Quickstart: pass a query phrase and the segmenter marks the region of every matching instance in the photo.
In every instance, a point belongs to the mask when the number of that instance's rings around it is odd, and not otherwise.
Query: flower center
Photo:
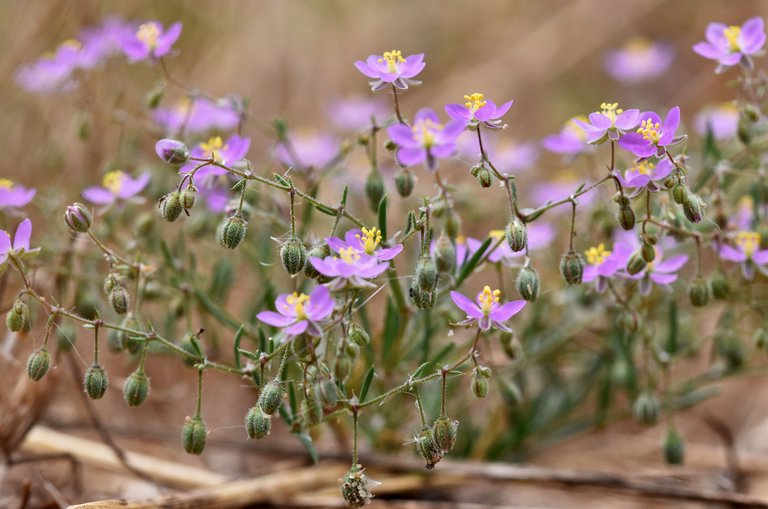
[[[498,289],[492,291],[490,287],[486,285],[481,293],[478,297],[478,302],[480,303],[482,311],[486,316],[489,315],[494,305],[498,303],[502,292]]]
[[[12,180],[5,178],[0,178],[0,189],[6,189],[10,190],[14,188],[14,183]]]
[[[339,252],[339,256],[344,262],[349,264],[353,264],[361,258],[360,253],[353,247],[346,248],[342,248]]]
[[[226,151],[229,147],[225,144],[220,136],[215,137],[211,138],[206,142],[199,145],[202,150],[207,153],[210,152],[212,159],[216,160],[220,159],[216,152]]]
[[[590,265],[600,265],[611,255],[611,251],[605,249],[605,245],[601,242],[598,246],[592,247],[585,252],[586,257],[587,261]]]
[[[294,311],[298,320],[303,320],[307,318],[306,312],[304,306],[310,302],[310,297],[306,294],[294,292],[294,293],[286,298],[286,303],[291,306],[293,306]]]
[[[647,175],[651,175],[656,165],[645,160],[636,164],[633,168],[634,171],[640,174]]]
[[[74,39],[68,39],[61,43],[59,47],[63,49],[66,48],[77,50],[83,47],[82,46],[82,45],[78,40]]]
[[[731,51],[735,52],[740,50],[739,38],[741,34],[741,26],[730,26],[724,30],[723,34],[727,41],[729,45]]]
[[[474,114],[477,110],[485,106],[488,102],[484,100],[484,94],[480,93],[473,93],[470,95],[464,95],[465,102],[465,107],[470,110],[470,112]]]
[[[436,142],[436,134],[442,129],[441,125],[429,119],[424,119],[412,127],[412,130],[417,140],[419,140],[424,148],[431,148]]]
[[[646,51],[651,47],[651,43],[647,39],[640,37],[636,37],[631,39],[626,43],[625,48],[628,51],[635,54],[642,53]]]
[[[103,187],[115,194],[117,194],[121,189],[126,176],[124,172],[120,170],[111,171],[104,175],[102,182]]]
[[[398,73],[398,65],[407,61],[402,56],[401,50],[391,50],[383,53],[382,58],[378,59],[379,63],[387,62],[387,72],[392,73]]]
[[[156,49],[160,34],[160,29],[156,23],[147,23],[141,25],[136,32],[136,37],[150,49]]]
[[[382,239],[382,232],[376,227],[372,227],[370,230],[364,227],[362,229],[362,235],[356,233],[355,237],[362,243],[364,252],[369,255],[373,254],[380,243]]]
[[[618,103],[601,103],[600,107],[602,111],[601,112],[604,116],[611,120],[612,127],[615,126],[615,123],[617,116],[622,114],[623,110],[618,107]]]
[[[660,138],[660,134],[661,124],[657,122],[658,123],[653,123],[652,119],[648,117],[648,119],[641,122],[641,127],[637,129],[637,133],[641,134],[644,138],[652,143],[657,144]]]
[[[466,242],[466,237],[462,235],[457,235],[456,239],[455,241],[457,245],[464,245]]]
[[[741,249],[747,257],[751,257],[760,245],[761,237],[758,232],[740,231],[736,237],[735,242]]]

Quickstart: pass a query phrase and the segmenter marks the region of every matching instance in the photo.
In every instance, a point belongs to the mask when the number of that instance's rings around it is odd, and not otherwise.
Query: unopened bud
[[[581,284],[585,265],[584,256],[571,250],[561,257],[560,264],[560,272],[565,281],[570,285]]]
[[[255,405],[250,408],[245,417],[245,427],[248,438],[253,439],[262,439],[271,433],[271,416],[266,414],[259,405]]]
[[[162,217],[169,222],[173,222],[178,219],[183,211],[183,207],[181,203],[180,194],[178,190],[174,190],[163,197],[160,202],[159,206]]]
[[[149,391],[149,379],[145,374],[143,369],[138,369],[132,373],[125,381],[123,389],[123,396],[126,403],[132,407],[140,406],[145,400]]]
[[[471,168],[471,172],[472,176],[474,176],[481,187],[486,188],[490,187],[493,183],[493,175],[489,169],[484,163],[481,163],[476,165]]]
[[[636,422],[640,424],[652,426],[656,424],[657,422],[660,410],[660,404],[659,400],[654,393],[648,391],[644,391],[636,399],[633,406],[633,414]]]
[[[422,256],[419,260],[416,269],[416,278],[419,289],[423,292],[432,292],[437,286],[439,276],[437,267],[433,259],[428,256]]]
[[[426,292],[421,290],[416,279],[414,277],[409,288],[409,296],[413,304],[419,309],[430,309],[435,305],[436,297],[436,291]]]
[[[533,302],[537,299],[540,289],[540,280],[538,274],[529,264],[520,269],[516,281],[516,288],[518,292],[526,301]]]
[[[367,345],[370,341],[370,337],[366,330],[355,322],[352,322],[349,327],[349,338],[357,345],[361,347]]]
[[[6,313],[6,323],[8,330],[15,333],[23,330],[25,326],[29,321],[29,310],[27,304],[20,299],[16,299],[10,310]]]
[[[432,427],[432,434],[434,442],[443,454],[450,452],[455,444],[457,438],[457,434],[459,423],[458,421],[445,417],[441,417],[435,421]]]
[[[616,199],[619,206],[617,214],[617,221],[623,230],[628,231],[633,229],[635,225],[636,219],[634,212],[631,208],[629,198],[622,194],[620,194]]]
[[[122,285],[121,279],[119,275],[111,271],[105,278],[103,284],[103,289],[105,293],[108,297],[112,291],[118,286]]]
[[[489,387],[488,379],[491,377],[491,369],[483,366],[478,366],[473,369],[471,383],[473,395],[477,398],[484,398],[488,395]]]
[[[33,352],[29,357],[27,363],[27,371],[29,378],[35,381],[41,380],[47,373],[50,367],[51,358],[47,348],[43,347]]]
[[[156,143],[155,148],[156,154],[163,160],[173,165],[181,165],[188,161],[189,155],[189,150],[185,144],[177,140],[169,139],[161,139]]]
[[[64,214],[64,221],[69,230],[74,233],[85,233],[91,228],[93,218],[90,210],[83,204],[78,202],[68,206],[67,207]]]
[[[426,462],[425,467],[428,469],[432,469],[442,458],[443,453],[440,447],[436,443],[430,429],[425,429],[417,435],[414,439],[415,446],[417,451]]]
[[[702,203],[700,198],[695,194],[691,192],[688,192],[682,204],[685,217],[692,223],[699,223],[702,219]]]
[[[683,440],[674,427],[670,426],[667,430],[663,442],[663,453],[666,462],[671,465],[679,465],[683,463],[685,451],[685,445]]]
[[[262,390],[258,402],[259,405],[264,412],[269,415],[273,415],[279,408],[282,403],[284,394],[283,388],[278,381],[274,380],[266,384]]]
[[[280,249],[280,256],[284,269],[291,275],[295,275],[302,271],[307,263],[307,252],[305,247],[301,240],[295,237],[292,237],[287,240]]]
[[[643,257],[641,251],[635,251],[630,257],[627,263],[626,270],[631,275],[635,275],[643,271],[647,266],[647,262]]]
[[[365,183],[365,192],[368,199],[369,206],[373,212],[376,212],[382,199],[385,194],[385,185],[380,173],[376,170],[374,170],[369,173]]]
[[[688,292],[691,304],[696,307],[701,307],[706,306],[709,300],[709,287],[706,280],[703,277],[699,276],[691,282],[688,288]]]
[[[688,193],[688,188],[683,184],[678,181],[671,191],[673,200],[677,203],[682,205],[685,200]]]
[[[125,287],[121,285],[118,285],[113,288],[109,294],[109,302],[111,307],[117,314],[121,315],[126,313],[130,305],[130,297]]]
[[[196,202],[198,190],[194,185],[190,184],[181,192],[180,197],[180,201],[183,208],[187,212],[193,208]]]
[[[726,276],[723,272],[718,270],[712,277],[710,283],[712,294],[713,297],[719,300],[726,300],[730,293],[730,285]]]
[[[108,386],[108,377],[104,368],[97,363],[93,363],[86,371],[83,384],[85,392],[91,399],[96,400],[101,399],[104,395]]]
[[[652,263],[654,260],[656,255],[656,251],[653,245],[647,242],[643,242],[640,252],[643,259],[648,263]]]
[[[206,424],[199,415],[194,417],[186,417],[182,430],[182,442],[184,450],[189,454],[200,455],[204,450],[206,443],[208,430]]]
[[[510,249],[514,252],[518,252],[522,251],[526,248],[528,240],[527,229],[526,224],[516,217],[515,217],[507,224],[505,231],[505,237]]]
[[[226,218],[218,227],[217,236],[220,245],[229,249],[235,249],[238,247],[245,237],[247,229],[247,221],[241,216],[236,214]]]
[[[406,168],[398,172],[395,177],[395,185],[397,191],[401,197],[405,198],[411,195],[415,185],[415,178],[412,171]]]
[[[443,232],[438,238],[435,244],[434,251],[434,258],[437,269],[440,273],[452,273],[455,267],[456,261],[456,251],[453,244],[447,235]]]

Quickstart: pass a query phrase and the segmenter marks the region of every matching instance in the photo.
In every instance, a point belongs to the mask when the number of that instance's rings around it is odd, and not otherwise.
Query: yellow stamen
[[[354,263],[361,258],[359,252],[353,247],[349,247],[347,248],[342,248],[339,252],[339,257],[345,262],[349,264],[353,264]]]
[[[492,238],[496,240],[498,240],[504,237],[505,235],[505,231],[503,230],[491,230],[488,235]]]
[[[147,23],[141,25],[136,32],[136,37],[147,46],[152,49],[156,48],[160,35],[160,29],[156,23]]]
[[[741,26],[730,26],[723,31],[723,35],[726,39],[732,52],[735,52],[740,50],[739,38],[741,34]]]
[[[651,43],[649,40],[642,37],[635,37],[626,42],[624,48],[628,51],[634,53],[639,53],[647,51],[651,47]]]
[[[65,48],[78,49],[82,48],[82,44],[77,40],[73,39],[70,39],[66,40],[60,44],[60,48]]]
[[[104,175],[102,182],[103,187],[107,189],[113,193],[117,194],[121,189],[126,176],[124,172],[120,170],[111,171]]]
[[[741,231],[736,234],[735,244],[741,248],[741,249],[747,257],[751,257],[760,246],[761,238],[760,234],[757,232]]]
[[[217,152],[225,151],[229,147],[225,144],[220,136],[215,137],[211,138],[206,142],[199,145],[202,150],[207,153],[210,152],[211,156],[215,161],[219,159]]]
[[[13,189],[14,185],[15,185],[13,181],[9,179],[5,178],[0,178],[0,189],[6,189],[10,190]]]
[[[611,255],[611,251],[605,249],[605,245],[601,242],[598,246],[592,247],[585,252],[586,257],[587,261],[590,265],[600,265]]]
[[[484,100],[484,94],[480,93],[473,93],[469,95],[463,95],[466,102],[465,105],[472,113],[485,106],[488,102]]]
[[[457,235],[456,240],[456,244],[458,245],[462,245],[466,243],[466,237],[462,235]]]
[[[391,50],[383,53],[382,58],[378,59],[378,63],[382,63],[386,61],[387,65],[387,72],[392,73],[398,73],[398,64],[406,61],[402,54],[400,50]]]
[[[433,146],[436,141],[436,135],[435,131],[439,131],[444,127],[437,123],[436,123],[429,119],[426,119],[412,126],[412,130],[414,134],[421,142],[424,147],[428,148]]]
[[[651,118],[646,119],[641,122],[641,127],[637,129],[637,133],[641,134],[643,138],[655,144],[659,142],[660,136],[660,132],[661,126],[658,122],[654,124]]]
[[[618,103],[601,103],[600,107],[601,111],[599,112],[611,120],[612,126],[615,126],[615,123],[617,116],[623,114],[623,109],[618,108]]]
[[[486,285],[478,298],[478,300],[481,305],[482,312],[486,315],[490,314],[494,304],[498,303],[500,299],[501,291],[498,289],[492,291],[490,287]]]
[[[296,316],[298,320],[302,320],[307,318],[304,305],[310,303],[310,297],[306,294],[294,292],[294,293],[286,298],[286,303],[291,306],[293,306]]]
[[[654,163],[651,163],[646,160],[638,163],[633,167],[634,171],[640,174],[647,175],[651,175],[655,167]]]
[[[380,243],[382,239],[382,233],[376,226],[369,229],[362,227],[362,237],[359,233],[354,236],[362,243],[364,252],[369,255],[373,254]]]

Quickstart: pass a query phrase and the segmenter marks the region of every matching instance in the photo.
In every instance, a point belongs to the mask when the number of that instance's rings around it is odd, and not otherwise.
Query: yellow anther
[[[611,120],[612,125],[614,127],[617,116],[623,114],[623,109],[618,108],[618,103],[601,103],[600,107],[601,111],[599,112]]]
[[[651,43],[649,40],[642,37],[635,37],[626,42],[624,47],[627,51],[635,53],[645,52],[651,47]]]
[[[750,195],[745,195],[740,198],[738,204],[738,208],[742,211],[751,213],[754,209],[754,198]]]
[[[82,44],[78,40],[72,39],[68,39],[61,43],[59,47],[64,48],[78,49],[82,48]]]
[[[364,252],[369,255],[373,254],[380,243],[382,239],[382,233],[376,226],[369,229],[362,227],[362,235],[356,233],[355,237],[362,242]]]
[[[727,41],[729,45],[731,51],[735,52],[740,50],[739,38],[741,34],[741,26],[730,26],[724,30],[723,34]]]
[[[505,237],[505,231],[503,230],[491,230],[488,235],[492,238],[496,240],[498,240],[504,237]]]
[[[735,242],[741,249],[747,257],[751,257],[760,245],[761,237],[758,232],[742,231],[739,231],[736,236]]]
[[[302,293],[300,294],[296,292],[286,298],[286,303],[291,306],[292,306],[296,314],[296,317],[300,320],[306,319],[305,304],[309,304],[311,298],[307,295]]]
[[[0,189],[9,189],[7,190],[13,189],[15,183],[11,180],[6,178],[0,178]]]
[[[655,144],[659,142],[661,125],[659,122],[653,123],[652,118],[647,118],[649,119],[641,121],[641,127],[637,129],[637,133],[641,134],[643,138]]]
[[[104,175],[102,182],[103,187],[116,194],[121,190],[124,180],[126,176],[124,172],[120,170],[111,171]]]
[[[206,142],[199,145],[202,150],[207,153],[210,152],[211,156],[216,161],[218,158],[217,152],[225,151],[229,147],[225,144],[220,136],[215,137],[211,138]]]
[[[140,25],[136,33],[136,37],[148,47],[152,49],[156,48],[160,35],[160,29],[156,23],[147,23]]]
[[[605,249],[605,245],[601,242],[598,246],[592,247],[585,252],[586,257],[587,261],[590,265],[600,265],[611,255],[611,251]]]
[[[424,147],[428,148],[433,146],[436,141],[436,135],[435,131],[439,131],[443,128],[441,125],[429,119],[425,119],[411,127],[414,134]]]
[[[486,285],[478,298],[479,303],[481,304],[483,313],[487,315],[492,311],[493,305],[498,303],[501,295],[501,291],[497,289],[492,291],[490,287]]]
[[[339,257],[345,262],[349,264],[353,264],[354,263],[361,258],[359,252],[353,247],[349,247],[347,248],[342,248],[339,252]]]
[[[469,95],[464,95],[465,102],[465,107],[469,109],[473,113],[487,104],[487,101],[484,100],[484,94],[480,93],[473,93]]]
[[[378,62],[380,63],[387,62],[387,72],[392,73],[398,72],[398,64],[406,61],[402,54],[400,50],[391,50],[383,53],[382,58],[378,59]]]
[[[462,235],[457,235],[456,239],[455,240],[457,245],[461,245],[466,244],[466,237]]]
[[[645,160],[636,164],[633,168],[634,171],[640,174],[647,175],[651,175],[656,165]]]

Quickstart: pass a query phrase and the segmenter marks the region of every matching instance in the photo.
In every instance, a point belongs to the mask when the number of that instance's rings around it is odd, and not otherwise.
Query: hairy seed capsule
[[[445,417],[441,417],[434,422],[432,428],[432,434],[434,442],[444,455],[450,452],[455,444],[457,437],[457,432],[459,424],[459,421]]]
[[[183,207],[181,203],[181,197],[178,190],[175,190],[167,194],[161,199],[160,206],[160,211],[163,218],[169,222],[173,222],[177,220],[183,211]]]
[[[110,305],[115,312],[121,315],[126,313],[130,305],[130,297],[124,286],[118,285],[111,290],[109,294],[109,301]]]
[[[656,255],[656,251],[653,245],[647,242],[643,242],[641,249],[641,255],[644,260],[648,263],[652,263],[654,260]]]
[[[571,250],[561,257],[560,264],[560,272],[565,281],[570,285],[581,284],[585,265],[584,256]]]
[[[16,299],[13,305],[6,315],[6,323],[8,330],[15,333],[21,331],[29,321],[29,310],[27,304],[19,299]]]
[[[414,439],[415,446],[417,451],[426,462],[425,467],[428,469],[433,469],[436,464],[442,459],[442,451],[435,442],[430,429],[425,429],[417,435]]]
[[[631,275],[635,275],[643,271],[647,266],[647,262],[643,257],[641,251],[637,251],[632,254],[627,263],[626,270]]]
[[[505,231],[505,237],[510,249],[514,252],[518,252],[522,251],[526,248],[528,240],[527,229],[526,224],[516,217],[507,224]]]
[[[483,366],[479,366],[474,368],[472,373],[471,386],[473,394],[476,398],[484,398],[488,395],[489,387],[488,379],[491,377],[491,369]]]
[[[86,371],[83,385],[85,391],[90,398],[94,400],[102,399],[108,387],[108,377],[104,368],[97,363],[93,363]]]
[[[350,325],[348,334],[350,339],[357,345],[361,347],[367,345],[370,341],[370,337],[366,330],[358,324],[356,322],[352,322]]]
[[[706,306],[709,300],[709,287],[706,280],[702,277],[699,276],[691,282],[688,288],[688,292],[691,304],[696,307],[701,307]]]
[[[414,278],[409,288],[409,296],[413,304],[419,309],[430,309],[435,306],[436,298],[436,291],[428,292],[423,291],[419,288],[416,277]]]
[[[663,453],[666,462],[671,465],[681,465],[684,461],[685,449],[685,445],[683,440],[674,427],[669,427],[665,435],[663,442]]]
[[[519,272],[516,281],[516,288],[518,292],[526,301],[533,302],[537,299],[540,289],[540,280],[536,270],[526,264]]]
[[[122,281],[119,275],[115,273],[109,273],[105,278],[103,283],[103,287],[104,293],[108,296],[117,286],[122,285]]]
[[[478,171],[475,175],[476,180],[482,188],[488,188],[492,186],[494,178],[492,173],[487,167],[483,166]]]
[[[182,429],[182,442],[184,450],[189,454],[200,455],[204,450],[206,443],[208,430],[205,421],[199,416],[191,417],[187,416]]]
[[[180,195],[180,202],[183,208],[187,212],[193,208],[196,202],[198,190],[195,186],[190,184],[184,190]]]
[[[64,216],[65,223],[69,230],[74,233],[84,233],[88,231],[92,224],[92,215],[88,208],[83,204],[78,202],[68,206],[65,211]]]
[[[717,271],[712,277],[710,283],[712,294],[713,297],[719,300],[726,300],[730,293],[730,285],[726,276],[722,271]]]
[[[237,213],[228,217],[219,225],[217,233],[217,238],[221,246],[233,250],[237,248],[245,238],[248,223],[242,216]]]
[[[341,493],[344,500],[348,507],[355,508],[361,508],[369,504],[373,496],[370,490],[371,487],[378,485],[378,483],[368,479],[360,465],[353,465],[350,469],[344,476],[341,483]]]
[[[385,194],[385,184],[380,174],[377,170],[373,170],[368,175],[365,184],[365,191],[368,201],[370,209],[374,212],[378,211],[379,204],[384,196]]]
[[[297,274],[303,270],[307,262],[307,252],[305,247],[300,239],[294,237],[288,239],[283,245],[280,250],[280,256],[284,269],[291,275]]]
[[[433,259],[428,256],[422,256],[419,260],[416,269],[416,278],[419,289],[423,292],[431,292],[437,287],[438,279],[438,269]]]
[[[139,369],[131,374],[125,381],[123,389],[123,396],[126,403],[132,407],[140,406],[145,401],[149,391],[149,379],[145,374],[143,370]]]
[[[398,172],[395,177],[395,183],[396,189],[399,195],[404,198],[410,196],[415,186],[415,179],[412,171],[406,168]]]
[[[318,388],[317,393],[323,407],[326,408],[332,408],[336,406],[338,401],[338,395],[337,391],[338,389],[335,383],[331,380],[326,378],[322,380],[318,383]]]
[[[631,208],[629,198],[622,194],[615,198],[619,206],[617,214],[617,222],[625,231],[629,231],[633,229],[635,225],[636,219],[634,212]]]
[[[260,395],[258,402],[259,405],[264,412],[269,415],[273,415],[279,408],[282,403],[284,392],[282,387],[278,381],[274,380],[265,385]]]
[[[51,360],[50,355],[47,349],[44,347],[33,352],[29,357],[27,363],[27,371],[29,378],[35,381],[39,381],[45,376],[49,369]]]
[[[652,426],[657,423],[660,410],[660,404],[659,400],[654,393],[648,391],[644,391],[636,399],[633,406],[633,413],[635,421],[640,424]]]
[[[702,219],[702,203],[700,198],[695,194],[691,192],[688,192],[682,204],[685,217],[692,223],[699,223]]]
[[[453,244],[447,235],[443,232],[438,238],[435,244],[434,251],[434,258],[437,269],[440,273],[452,273],[456,264],[456,251]]]
[[[311,248],[307,253],[307,259],[312,258],[318,258],[322,259],[330,255],[330,250],[326,243],[323,242]],[[304,268],[304,273],[306,277],[313,278],[318,278],[322,275],[313,267],[312,263],[306,262]]]
[[[689,191],[685,185],[679,182],[672,187],[671,191],[672,197],[674,202],[682,205],[685,200],[687,195]]]
[[[250,408],[245,417],[245,427],[248,438],[253,439],[262,439],[271,433],[271,416],[266,414],[259,405],[255,405]]]

